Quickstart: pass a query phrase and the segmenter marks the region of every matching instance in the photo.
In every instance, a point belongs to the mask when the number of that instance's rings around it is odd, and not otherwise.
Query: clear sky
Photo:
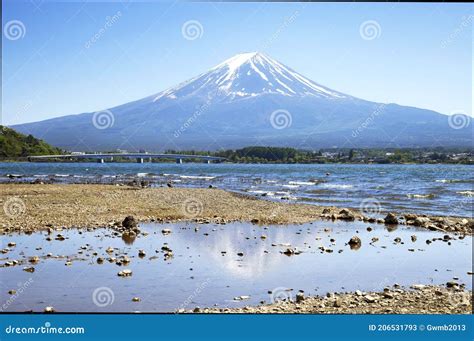
[[[3,58],[2,124],[8,125],[36,121],[64,115],[98,111],[154,94],[203,72],[235,54],[251,51],[262,51],[316,82],[344,93],[372,101],[396,103],[430,109],[446,114],[459,110],[472,116],[472,44],[473,4],[321,3],[248,3],[132,2],[64,2],[3,0]],[[192,24],[187,35],[182,33],[183,25],[190,20],[198,21],[198,37],[193,40]],[[11,28],[13,20],[20,21],[23,27],[18,27],[20,35]]]

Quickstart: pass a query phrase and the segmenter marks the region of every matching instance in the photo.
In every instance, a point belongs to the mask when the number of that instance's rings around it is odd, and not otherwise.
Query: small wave
[[[459,194],[460,194],[464,196],[473,197],[474,195],[474,191],[458,191],[460,192],[455,192]]]
[[[257,194],[268,196],[274,196],[275,194],[274,192],[270,192],[261,190],[254,190],[250,191],[247,192]]]
[[[57,177],[68,177],[72,175],[68,174],[55,174],[52,176]]]
[[[432,199],[436,196],[433,194],[407,194],[408,199],[409,198],[420,199],[426,199],[424,198],[431,199]]]
[[[282,187],[293,189],[299,188],[301,186],[297,185],[289,184],[287,185],[282,185]]]
[[[200,180],[198,179],[207,180],[211,180],[215,178],[214,176],[195,176],[187,175],[189,176],[183,175],[181,175],[180,178],[185,179],[195,179]]]
[[[353,188],[353,185],[345,184],[322,184],[321,186],[325,188],[336,189],[344,189]]]
[[[300,185],[304,186],[311,185],[315,185],[315,183],[313,182],[297,181],[289,181],[289,184],[292,185]]]

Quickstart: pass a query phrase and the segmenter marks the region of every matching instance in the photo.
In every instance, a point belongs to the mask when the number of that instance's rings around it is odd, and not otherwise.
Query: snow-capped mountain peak
[[[190,96],[204,97],[209,99],[218,97],[222,99],[229,100],[272,94],[276,95],[296,97],[313,96],[336,99],[350,97],[320,85],[312,81],[275,60],[259,52],[252,52],[239,54],[228,59],[204,73],[177,86],[156,95],[155,102],[161,98],[178,99]]]

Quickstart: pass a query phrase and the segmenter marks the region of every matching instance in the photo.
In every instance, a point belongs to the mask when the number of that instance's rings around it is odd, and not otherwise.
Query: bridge
[[[166,154],[144,153],[98,153],[94,154],[76,153],[64,155],[51,155],[31,156],[27,157],[30,162],[43,160],[60,159],[72,160],[73,159],[96,159],[98,163],[103,163],[107,160],[113,161],[115,157],[136,159],[137,163],[142,163],[146,160],[152,161],[152,159],[175,159],[177,164],[181,164],[184,159],[199,159],[206,163],[217,162],[221,162],[226,159],[222,157],[196,155],[174,154]]]

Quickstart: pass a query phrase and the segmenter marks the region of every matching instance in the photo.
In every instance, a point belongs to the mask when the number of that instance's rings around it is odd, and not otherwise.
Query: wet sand
[[[384,223],[383,219],[368,218],[353,210],[340,208],[260,200],[254,197],[227,192],[216,188],[143,188],[130,186],[77,184],[63,185],[39,184],[0,184],[0,205],[4,207],[0,212],[0,232],[21,231],[25,232],[48,228],[86,227],[90,228],[119,225],[125,217],[131,215],[141,222],[160,221],[200,220],[204,222],[217,222],[246,221],[261,224],[289,224],[310,222],[318,219],[347,220],[361,220],[371,223],[375,222]],[[397,216],[398,223],[418,226],[434,230],[472,234],[474,223],[473,219],[405,215],[400,212]]]

